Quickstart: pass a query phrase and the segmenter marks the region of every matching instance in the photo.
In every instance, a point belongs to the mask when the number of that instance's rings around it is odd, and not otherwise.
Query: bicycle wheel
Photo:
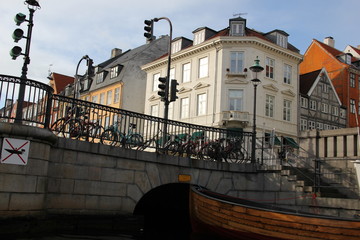
[[[118,136],[116,132],[115,132],[111,129],[106,129],[101,135],[101,136],[100,140],[102,144],[107,145],[115,146],[118,141]]]
[[[179,153],[180,147],[180,143],[176,141],[174,141],[170,143],[165,146],[164,150],[166,154],[174,156]]]
[[[69,119],[64,125],[64,133],[66,133],[69,138],[77,139],[81,136],[82,132],[82,125],[80,120],[78,119]]]
[[[89,142],[94,142],[96,138],[97,139],[101,139],[101,137],[104,131],[105,131],[103,127],[100,125],[94,125],[87,131],[89,132],[87,132],[89,136],[88,139]]]
[[[63,118],[56,120],[51,126],[51,130],[55,135],[64,137],[64,128],[65,122],[66,122],[64,118]]]
[[[143,137],[141,135],[137,134],[134,134],[130,135],[130,137],[126,139],[125,146],[127,148],[133,148],[141,146],[144,144]]]

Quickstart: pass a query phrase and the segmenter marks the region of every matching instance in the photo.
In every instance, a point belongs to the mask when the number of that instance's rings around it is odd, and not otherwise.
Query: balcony
[[[227,122],[239,122],[245,124],[249,123],[250,115],[249,117],[249,112],[233,111],[223,111],[222,114],[222,119],[221,119],[224,123]]]

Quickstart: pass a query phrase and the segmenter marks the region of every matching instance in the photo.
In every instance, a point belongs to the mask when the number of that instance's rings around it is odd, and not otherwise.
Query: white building
[[[265,132],[270,133],[274,128],[277,136],[284,136],[297,137],[298,111],[298,65],[303,58],[297,49],[288,42],[288,34],[280,30],[275,30],[268,33],[263,33],[247,28],[246,19],[240,18],[229,19],[229,26],[223,30],[215,31],[206,27],[196,29],[193,33],[193,41],[182,37],[172,40],[172,54],[170,78],[178,80],[178,99],[169,105],[169,119],[196,124],[224,128],[241,128],[245,131],[251,131],[252,127],[254,94],[254,87],[251,81],[253,77],[249,68],[254,64],[254,60],[258,57],[264,70],[259,76],[261,83],[257,88],[257,132],[259,136]],[[143,66],[142,69],[147,72],[146,100],[144,112],[151,115],[164,117],[164,104],[158,95],[158,78],[166,76],[167,72],[167,55]]]

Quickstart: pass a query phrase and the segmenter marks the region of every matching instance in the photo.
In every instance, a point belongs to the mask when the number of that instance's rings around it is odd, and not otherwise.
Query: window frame
[[[229,89],[228,92],[228,107],[229,111],[243,111],[244,107],[244,89]],[[238,92],[242,93],[240,94],[241,96],[234,95],[232,96],[231,92]],[[234,107],[232,110],[232,106],[234,106]],[[238,106],[239,104],[239,108]]]
[[[271,79],[275,79],[275,60],[269,57],[266,57],[266,68],[265,66],[266,72],[266,77],[270,78]]]
[[[186,83],[191,82],[191,63],[189,62],[182,64],[182,83]]]
[[[190,98],[188,97],[184,97],[180,99],[180,119],[186,119],[190,117]],[[185,105],[184,102],[186,99],[187,103]]]
[[[205,92],[203,93],[201,93],[197,94],[197,116],[201,116],[206,115],[207,111],[207,93]],[[203,99],[200,99],[200,97],[203,97]]]
[[[272,118],[274,118],[275,102],[275,96],[267,94],[266,93],[265,102],[265,116]]]
[[[230,73],[233,74],[240,74],[244,72],[244,55],[245,57],[244,51],[231,51],[230,54]]]

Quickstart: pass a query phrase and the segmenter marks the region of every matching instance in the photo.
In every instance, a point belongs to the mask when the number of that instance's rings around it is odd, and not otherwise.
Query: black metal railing
[[[27,79],[23,81],[17,77],[4,75],[0,75],[0,121],[13,123],[17,120],[19,123],[41,127],[47,127],[50,123],[50,114],[48,114],[51,110],[51,102],[53,90],[49,85]],[[19,90],[21,84],[25,84],[25,93],[23,97],[23,101],[22,106],[19,106]],[[22,115],[21,119],[16,119],[16,112],[18,107],[21,107]]]
[[[56,134],[60,136],[117,146],[121,146],[138,150],[156,151],[174,155],[178,155],[231,162],[247,162],[250,158],[249,142],[251,138],[251,133],[203,126],[174,121],[142,114],[84,101],[58,95],[53,95],[53,99],[50,129]],[[163,130],[166,125],[166,131]]]

